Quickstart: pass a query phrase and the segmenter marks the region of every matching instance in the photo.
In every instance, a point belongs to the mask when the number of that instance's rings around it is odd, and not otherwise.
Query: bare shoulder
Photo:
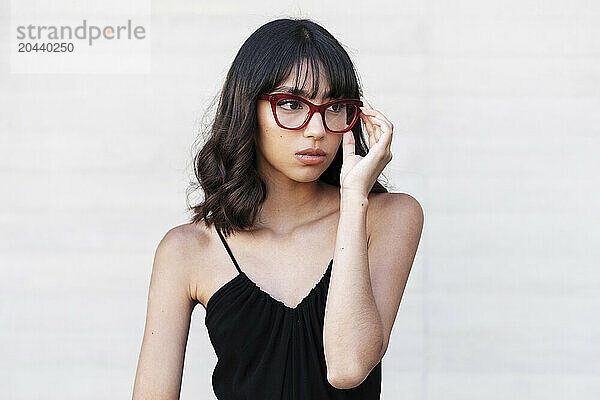
[[[187,223],[172,228],[164,235],[157,248],[155,258],[158,262],[154,264],[162,266],[157,272],[162,275],[177,279],[180,284],[185,286],[191,300],[198,301],[198,293],[200,290],[198,286],[198,276],[203,275],[206,257],[206,250],[210,241],[210,231],[202,224]]]
[[[169,249],[181,255],[186,259],[191,255],[195,254],[199,248],[201,248],[207,244],[209,240],[209,230],[202,224],[187,223],[172,228],[167,232],[159,244],[159,248]]]
[[[420,233],[423,225],[424,215],[422,207],[418,201],[412,195],[405,193],[370,193],[368,198],[369,202],[367,221],[368,221],[369,238],[374,229],[381,230],[397,229],[396,223],[402,223],[402,226],[418,231]]]
[[[384,196],[379,197],[381,204],[381,210],[388,215],[400,213],[406,216],[407,214],[416,217],[423,216],[423,210],[418,200],[409,194],[405,193],[383,193]]]

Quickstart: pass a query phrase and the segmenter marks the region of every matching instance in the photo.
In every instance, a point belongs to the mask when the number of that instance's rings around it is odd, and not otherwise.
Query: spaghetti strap
[[[242,272],[232,252],[225,239],[218,228],[216,228],[216,230],[220,238],[230,257],[238,271],[241,275]]]

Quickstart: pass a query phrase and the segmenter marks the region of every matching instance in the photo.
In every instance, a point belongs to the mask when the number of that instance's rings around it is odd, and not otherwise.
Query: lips
[[[307,148],[305,149],[300,151],[295,154],[302,155],[323,156],[327,155],[326,154],[322,149],[315,148]]]
[[[309,155],[295,154],[295,158],[302,163],[308,165],[316,165],[321,163],[325,161],[327,157],[320,155]]]

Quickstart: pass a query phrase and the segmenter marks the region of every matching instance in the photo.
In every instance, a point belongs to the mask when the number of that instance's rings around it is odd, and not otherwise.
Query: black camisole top
[[[328,382],[322,337],[326,302],[333,258],[329,263],[326,271],[304,299],[295,307],[290,307],[266,293],[241,270],[221,232],[217,229],[219,236],[239,274],[223,285],[211,296],[206,305],[205,324],[218,360],[212,374],[212,384],[215,395],[220,400],[288,400],[351,399],[374,400],[380,398],[381,386],[381,361],[371,371],[367,378],[358,386],[350,389],[337,389]]]

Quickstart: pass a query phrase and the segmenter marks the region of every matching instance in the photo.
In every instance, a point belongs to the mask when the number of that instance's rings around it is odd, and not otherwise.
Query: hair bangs
[[[275,90],[287,80],[290,76],[294,77],[291,94],[304,96],[310,99],[315,99],[322,91],[322,97],[327,99],[350,98],[357,98],[361,95],[359,82],[352,63],[347,54],[340,52],[339,43],[335,46],[328,41],[306,40],[300,43],[293,43],[292,50],[274,54],[275,59],[271,61],[272,69],[271,79],[265,79],[270,83],[264,88],[264,92],[270,92]],[[325,88],[320,87],[324,82]]]

